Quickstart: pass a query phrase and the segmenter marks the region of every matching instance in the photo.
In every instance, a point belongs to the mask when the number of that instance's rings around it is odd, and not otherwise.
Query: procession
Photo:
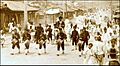
[[[110,3],[111,5],[111,1],[108,2],[104,1],[105,5],[103,6],[97,7],[92,9],[88,8],[88,11],[82,10],[79,9],[69,13],[69,9],[62,12],[61,11],[57,13],[57,9],[54,13],[54,10],[49,12],[49,10],[47,11],[42,15],[40,15],[41,11],[33,9],[35,10],[26,11],[27,9],[20,10],[22,11],[14,10],[13,10],[9,8],[15,1],[4,1],[1,3],[6,3],[1,6],[0,13],[4,16],[1,16],[0,38],[1,50],[1,59],[2,65],[11,64],[15,65],[16,64],[20,65],[23,64],[39,65],[44,64],[44,65],[49,64],[67,64],[88,65],[120,65],[120,59],[119,61],[120,55],[120,43],[119,45],[120,38],[119,34],[120,16],[116,16],[116,15],[120,15],[120,11],[118,10],[112,11],[115,12],[111,14],[110,8],[104,6],[109,4]],[[47,2],[48,1],[43,1],[43,3],[49,4],[50,2],[59,4],[65,2],[65,4],[70,2],[75,3],[77,7],[83,1],[74,1],[76,2],[68,1],[60,1],[57,3],[57,1],[53,1]],[[120,1],[112,1],[113,4],[113,2],[117,3]],[[86,2],[87,5],[89,1],[85,1],[84,6]],[[36,3],[37,1],[32,2],[32,1],[29,3]],[[23,3],[19,1],[15,3]],[[25,2],[24,2],[24,5],[28,5]],[[8,14],[8,17],[4,17],[7,16]],[[13,62],[10,61],[12,60]]]

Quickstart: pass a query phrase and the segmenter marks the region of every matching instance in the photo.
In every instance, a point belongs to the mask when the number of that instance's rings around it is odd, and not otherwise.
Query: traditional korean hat
[[[60,15],[59,19],[63,19],[62,15],[61,17]]]
[[[62,28],[59,28],[59,30],[62,30]]]

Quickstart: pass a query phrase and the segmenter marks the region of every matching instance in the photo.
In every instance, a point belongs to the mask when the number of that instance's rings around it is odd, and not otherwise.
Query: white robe
[[[108,43],[109,39],[108,40],[109,34],[108,33],[104,33],[101,38],[102,38],[102,40],[106,45]]]
[[[12,22],[8,24],[9,28],[9,32],[11,32],[13,27],[13,23]]]
[[[94,56],[94,52],[93,48],[89,49],[90,48],[86,48],[83,53],[85,57],[84,62],[84,64],[96,64],[97,62]],[[93,55],[93,56],[92,57],[92,55]]]
[[[103,42],[97,41],[95,42],[96,46],[94,48],[95,54],[100,55],[105,54],[106,50],[105,51],[106,48]],[[104,64],[104,57],[102,61]],[[98,61],[98,63],[99,63],[99,62]]]
[[[104,49],[105,46],[103,42],[97,41],[95,42],[96,44],[95,50],[96,48],[95,53],[99,55],[101,54],[104,54],[105,50]]]

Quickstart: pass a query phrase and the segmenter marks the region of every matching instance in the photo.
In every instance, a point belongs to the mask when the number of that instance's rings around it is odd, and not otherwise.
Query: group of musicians
[[[75,29],[77,28],[77,24],[73,26],[73,31],[72,29],[71,37],[70,37],[72,41],[72,51],[77,50],[77,46],[79,50],[79,54],[80,58],[82,54],[84,55],[85,53],[85,56],[88,55],[87,58],[91,58],[88,56],[91,56],[91,54],[90,52],[92,51],[91,48],[93,45],[92,43],[88,43],[89,38],[90,40],[90,35],[88,31],[86,29],[88,28],[84,27],[82,27],[84,28],[80,30],[80,35],[79,32]],[[44,49],[44,53],[46,53],[46,42],[47,38],[50,42],[52,39],[52,30],[51,25],[48,25],[48,29],[47,27],[45,31],[44,29],[41,25],[40,23],[39,25],[35,27],[35,35],[34,35],[36,46],[37,44],[38,51],[38,55],[41,55],[42,53],[42,46]],[[63,17],[59,17],[59,21],[54,24],[55,28],[59,29],[58,30],[57,34],[55,40],[56,38],[57,52],[57,56],[61,55],[60,54],[60,48],[62,48],[62,54],[64,54],[65,47],[64,46],[64,40],[68,38],[65,32],[65,24],[63,20]],[[95,49],[96,54],[93,54],[92,55],[92,56],[95,55],[99,62],[101,63],[99,63],[101,66],[102,62],[101,62],[105,52],[102,50],[104,50],[103,47],[104,46],[102,42],[101,44],[101,40],[100,33],[98,32],[96,37],[95,38],[97,42],[95,43],[97,43],[96,50]],[[30,41],[32,37],[30,33],[31,32],[33,31],[31,30],[26,28],[23,33],[22,36],[22,40],[25,46],[25,55],[28,55],[30,46],[31,41],[30,43]],[[14,50],[16,45],[18,49],[19,50],[18,53],[20,53],[20,37],[21,35],[17,31],[15,28],[12,32],[12,50],[11,55],[14,55]],[[85,46],[86,43],[86,47],[89,49],[84,48]],[[85,61],[88,62],[88,61],[89,60]],[[112,42],[113,44],[113,41]]]

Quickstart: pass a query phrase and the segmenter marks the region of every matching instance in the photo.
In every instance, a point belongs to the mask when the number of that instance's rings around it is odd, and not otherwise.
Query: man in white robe
[[[84,64],[96,64],[97,63],[95,58],[94,55],[93,44],[91,42],[85,50],[84,50],[83,54],[85,59],[84,60]]]
[[[94,50],[95,52],[96,59],[99,65],[102,65],[103,63],[103,61],[105,53],[105,48],[104,50],[105,46],[104,44],[101,40],[101,37],[97,37],[97,41],[95,42],[96,44],[95,49],[97,50]]]

